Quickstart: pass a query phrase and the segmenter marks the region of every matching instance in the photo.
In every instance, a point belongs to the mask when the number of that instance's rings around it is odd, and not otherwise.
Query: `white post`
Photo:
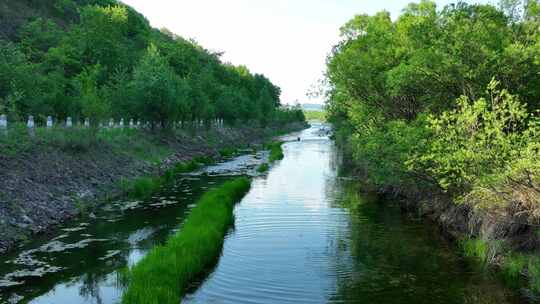
[[[0,116],[0,135],[7,135],[7,127],[8,125],[7,116],[3,114],[1,115]]]
[[[32,115],[28,116],[27,125],[27,126],[29,129],[33,129],[35,125],[34,120],[34,118]]]
[[[1,115],[0,116],[0,129],[7,129],[7,124],[8,124],[7,120],[7,116],[3,114]]]
[[[139,130],[141,127],[141,121],[139,120],[138,119],[136,125]]]
[[[113,128],[114,126],[114,120],[112,117],[109,121],[109,128]]]
[[[122,128],[124,127],[124,120],[125,119],[121,118],[119,123],[119,127]]]
[[[134,128],[134,120],[132,119],[130,119],[129,123],[129,127],[130,129]]]
[[[46,123],[46,127],[49,129],[50,128],[52,128],[53,124],[53,119],[50,115],[49,117],[48,115]]]
[[[73,122],[71,117],[67,117],[66,122],[66,126],[67,128],[71,128],[73,126]]]
[[[86,128],[90,127],[90,122],[89,118],[85,118],[84,123],[84,127],[86,127]]]
[[[33,137],[35,136],[35,128],[34,118],[31,114],[29,117],[28,115],[27,125],[28,131],[30,136]]]

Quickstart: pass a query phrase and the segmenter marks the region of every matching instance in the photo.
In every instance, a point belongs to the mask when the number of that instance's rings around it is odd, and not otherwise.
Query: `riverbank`
[[[506,209],[488,210],[473,207],[470,203],[456,203],[447,196],[440,193],[403,190],[399,191],[386,189],[382,194],[392,196],[399,195],[399,200],[402,211],[411,212],[435,222],[440,226],[442,233],[455,241],[462,251],[463,255],[471,259],[482,267],[494,268],[499,271],[504,281],[511,286],[519,289],[531,298],[539,299],[540,291],[540,227],[529,222],[526,216],[510,204]]]
[[[23,135],[13,140],[0,142],[0,188],[0,249],[0,253],[6,252],[16,244],[21,244],[35,234],[46,233],[54,226],[75,217],[83,212],[91,214],[91,209],[95,207],[97,202],[105,201],[108,196],[119,195],[121,181],[133,179],[140,176],[160,174],[180,162],[187,162],[196,157],[202,156],[216,158],[220,158],[220,151],[255,144],[260,144],[279,133],[303,129],[305,125],[299,123],[280,128],[221,128],[195,131],[179,130],[165,134],[155,134],[139,130],[111,129],[100,131],[95,142],[89,142],[87,133],[56,134],[54,139],[38,136]]]
[[[467,202],[457,202],[444,193],[425,187],[405,187],[401,186],[389,187],[379,187],[361,181],[369,180],[366,176],[367,172],[356,171],[357,181],[361,184],[361,188],[370,192],[374,192],[390,201],[398,203],[402,212],[427,219],[437,224],[440,229],[440,233],[459,247],[462,255],[478,266],[487,270],[494,269],[499,273],[503,281],[511,287],[518,289],[525,297],[530,298],[533,302],[539,300],[540,290],[540,227],[529,221],[526,213],[518,211],[518,204],[508,203],[507,208],[489,209],[484,209]]]

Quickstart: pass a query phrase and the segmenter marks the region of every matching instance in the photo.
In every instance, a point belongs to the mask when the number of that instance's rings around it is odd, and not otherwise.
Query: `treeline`
[[[69,116],[80,121],[88,117],[93,125],[110,118],[139,120],[167,127],[177,122],[212,121],[220,118],[230,125],[241,121],[257,121],[264,125],[274,122],[283,123],[305,119],[301,111],[280,109],[280,89],[269,81],[265,76],[251,73],[246,67],[225,64],[220,61],[220,54],[208,51],[193,41],[188,41],[165,30],[152,29],[145,18],[131,8],[114,0],[51,0],[47,1],[9,0],[0,9],[4,15],[15,14],[18,6],[25,5],[36,10],[37,14],[22,21],[13,20],[13,24],[3,24],[9,31],[0,42],[0,114],[7,114],[10,120],[24,121],[28,115],[33,115],[41,123],[49,116],[62,120]]]
[[[339,142],[348,149],[360,173],[364,173],[368,181],[382,189],[414,191],[434,191],[448,195],[456,202],[466,202],[478,207],[510,211],[530,223],[539,223],[540,219],[540,46],[540,6],[537,0],[529,0],[525,6],[516,1],[503,1],[499,6],[458,3],[438,9],[433,1],[425,1],[407,6],[394,22],[386,11],[372,16],[357,15],[341,29],[342,41],[336,45],[328,59],[329,102],[327,107],[330,121],[335,125]]]

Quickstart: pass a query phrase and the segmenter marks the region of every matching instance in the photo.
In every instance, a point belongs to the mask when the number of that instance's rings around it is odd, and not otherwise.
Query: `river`
[[[320,125],[287,137],[290,141],[283,146],[285,158],[274,164],[268,173],[254,178],[251,190],[235,210],[235,224],[226,238],[220,259],[204,280],[194,283],[182,303],[259,303],[522,303],[531,302],[512,289],[507,288],[495,274],[475,267],[461,256],[457,247],[441,237],[435,225],[409,215],[403,215],[395,203],[360,194],[355,183],[340,174],[339,153],[331,140],[319,132]],[[265,154],[260,154],[245,156],[208,168],[199,174],[179,176],[175,184],[165,189],[150,202],[114,202],[102,211],[58,229],[53,235],[30,242],[12,254],[0,258],[0,302],[44,304],[114,304],[120,301],[124,288],[117,276],[122,269],[139,261],[152,247],[163,242],[176,231],[196,200],[206,189],[229,178],[221,175],[252,173]]]

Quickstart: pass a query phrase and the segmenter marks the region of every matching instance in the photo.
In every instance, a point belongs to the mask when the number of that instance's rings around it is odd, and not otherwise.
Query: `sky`
[[[282,89],[282,103],[322,103],[321,98],[311,98],[306,95],[312,86],[322,79],[325,68],[325,60],[332,47],[339,41],[339,28],[355,15],[363,13],[372,14],[382,10],[388,10],[394,19],[411,0],[230,0],[123,0],[123,2],[133,7],[148,18],[153,27],[165,28],[187,39],[192,38],[208,50],[223,52],[222,60],[237,65],[245,65],[254,73],[263,74]],[[448,0],[435,0],[439,8],[456,1]],[[469,0],[470,3],[495,1],[493,0]]]

